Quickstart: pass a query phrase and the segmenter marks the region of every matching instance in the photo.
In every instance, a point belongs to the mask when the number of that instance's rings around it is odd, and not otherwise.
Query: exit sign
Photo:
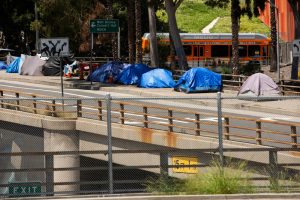
[[[9,194],[12,196],[27,196],[40,195],[41,193],[41,183],[39,182],[23,182],[21,183],[9,183]]]
[[[114,33],[119,32],[119,20],[115,19],[97,19],[93,20],[90,20],[90,32],[93,33]]]

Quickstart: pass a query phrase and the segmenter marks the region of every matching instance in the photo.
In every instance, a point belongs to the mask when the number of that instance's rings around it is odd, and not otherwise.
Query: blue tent
[[[133,65],[134,64],[130,65],[125,69],[120,74],[117,79],[117,81],[123,84],[127,85],[131,85],[138,84],[140,81],[142,75],[147,72],[151,70],[147,65],[143,64],[137,64]]]
[[[105,64],[104,64],[98,68],[93,72],[91,76],[88,76],[87,80],[90,81],[105,83],[111,83],[117,80],[117,78],[122,71],[128,66],[126,65],[125,65],[121,62],[109,62]]]
[[[11,63],[10,63],[6,69],[6,72],[9,73],[18,73],[19,71],[19,67],[21,60],[21,59],[22,58],[18,57]]]
[[[140,82],[139,87],[146,88],[173,88],[175,84],[175,83],[172,77],[172,73],[170,71],[163,69],[158,69],[155,69],[143,74]]]
[[[7,66],[4,62],[0,61],[0,70],[4,70],[7,69]]]
[[[221,91],[222,89],[222,80],[221,75],[211,71],[205,68],[193,68],[184,73],[182,77],[179,79],[174,88],[179,91],[183,91],[187,93],[194,92],[204,92],[217,91]]]

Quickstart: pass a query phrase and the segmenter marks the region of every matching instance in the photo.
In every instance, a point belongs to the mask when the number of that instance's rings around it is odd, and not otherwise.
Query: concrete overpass
[[[47,152],[107,150],[107,122],[83,118],[72,119],[70,120],[48,116],[23,112],[14,110],[0,109],[0,128],[1,134],[0,147],[9,146],[13,152],[22,152],[43,151]],[[174,149],[218,149],[218,138],[207,137],[164,131],[113,123],[112,126],[112,142],[113,150]],[[153,165],[160,165],[162,162],[172,164],[172,153],[166,155],[143,153],[137,154],[117,154],[113,155],[113,162],[119,164],[128,166]],[[44,160],[42,157],[30,156],[23,158],[2,160],[1,163],[6,163],[5,167],[10,166],[17,169],[21,167],[29,168],[39,166],[44,166]],[[243,159],[260,163],[269,163],[269,153],[267,152],[248,152],[233,152],[224,154],[226,156]],[[54,156],[53,167],[57,168],[80,167],[79,155],[61,155]],[[78,170],[72,171],[54,171],[54,182],[76,182],[81,178]],[[294,152],[278,153],[278,162],[291,163],[300,163],[300,157]],[[261,148],[261,145],[248,144],[231,141],[224,141],[224,148]],[[183,156],[189,156],[198,157],[201,164],[207,164],[211,161],[211,157],[215,152],[207,153],[194,153],[191,151]],[[78,191],[78,186],[74,185],[59,185],[54,187],[54,192],[65,191]],[[26,174],[26,181],[42,180],[45,178],[42,172]],[[90,157],[96,159],[107,160],[107,155],[92,155],[91,153]],[[176,174],[169,168],[168,173],[173,176],[182,177],[183,174]],[[146,169],[159,174],[159,169],[150,169]],[[20,181],[25,181],[20,175]],[[0,177],[3,180],[8,177]]]

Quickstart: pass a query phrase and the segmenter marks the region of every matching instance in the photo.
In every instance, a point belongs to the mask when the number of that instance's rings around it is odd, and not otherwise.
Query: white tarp
[[[26,56],[25,60],[21,68],[21,70],[20,74],[23,75],[41,76],[43,76],[42,71],[42,66],[47,62],[43,60],[38,56]]]

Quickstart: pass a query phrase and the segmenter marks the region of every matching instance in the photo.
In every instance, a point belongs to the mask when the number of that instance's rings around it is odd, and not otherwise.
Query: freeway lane
[[[174,118],[173,123],[181,128],[174,128],[174,132],[180,132],[184,134],[195,134],[195,131],[189,130],[194,128],[195,126],[194,120],[195,116],[192,112],[208,113],[205,115],[200,115],[201,129],[201,135],[206,135],[212,137],[217,137],[217,114],[216,107],[205,106],[197,103],[197,101],[177,100],[141,100],[138,102],[147,105],[160,106],[166,108],[173,107],[191,111],[191,113],[176,112],[172,113]],[[12,90],[16,90],[29,93],[35,93],[41,95],[46,95],[56,97],[60,97],[61,93],[59,87],[41,85],[17,82],[12,82],[0,81],[0,89]],[[227,109],[224,104],[223,114],[227,114],[242,117],[258,119],[263,119],[271,121],[279,121],[283,120],[288,121],[299,122],[298,118],[291,116],[267,113],[265,112],[256,112],[237,109]],[[148,119],[153,124],[149,124],[149,128],[168,130],[168,111],[155,108],[152,108],[147,111],[153,116],[149,116]],[[125,119],[124,124],[144,127],[142,109],[141,107],[129,106],[125,105],[124,109],[131,112],[124,115]],[[81,90],[73,89],[65,89],[64,91],[65,97],[90,98],[90,97],[99,98],[104,98],[108,92],[102,91]],[[263,128],[269,130],[286,133],[288,135],[284,136],[276,134],[263,133],[264,137],[265,137],[286,142],[290,142],[291,138],[288,134],[291,132],[290,127],[286,127],[278,125],[274,126],[273,124],[264,124]],[[235,128],[230,128],[230,133],[242,136],[244,139],[240,137],[230,137],[235,140],[245,142],[256,143],[253,139],[250,140],[246,138],[249,137],[255,138],[256,134],[255,130],[242,130]],[[255,122],[251,122],[240,120],[230,120],[230,125],[237,127],[245,127],[246,129],[255,128]],[[98,109],[89,107],[93,104],[96,105],[95,101],[92,100],[84,102],[83,113],[90,112],[98,113]],[[113,122],[120,123],[120,108],[119,104],[112,104],[113,113],[111,114],[116,117],[112,119]],[[275,144],[272,142],[263,142],[263,144],[281,147],[290,147],[290,145],[280,144]],[[111,95],[117,97],[135,97],[132,95],[117,93],[111,93]],[[83,117],[87,117],[96,119],[96,115],[89,115],[83,114]],[[71,106],[68,110],[76,111],[76,106]],[[75,102],[64,102],[67,104],[75,105]],[[214,123],[214,125],[208,124],[203,125],[202,122]],[[104,120],[106,117],[106,113],[103,109]],[[132,100],[126,102],[130,103],[135,102]],[[297,134],[300,134],[298,127]]]

